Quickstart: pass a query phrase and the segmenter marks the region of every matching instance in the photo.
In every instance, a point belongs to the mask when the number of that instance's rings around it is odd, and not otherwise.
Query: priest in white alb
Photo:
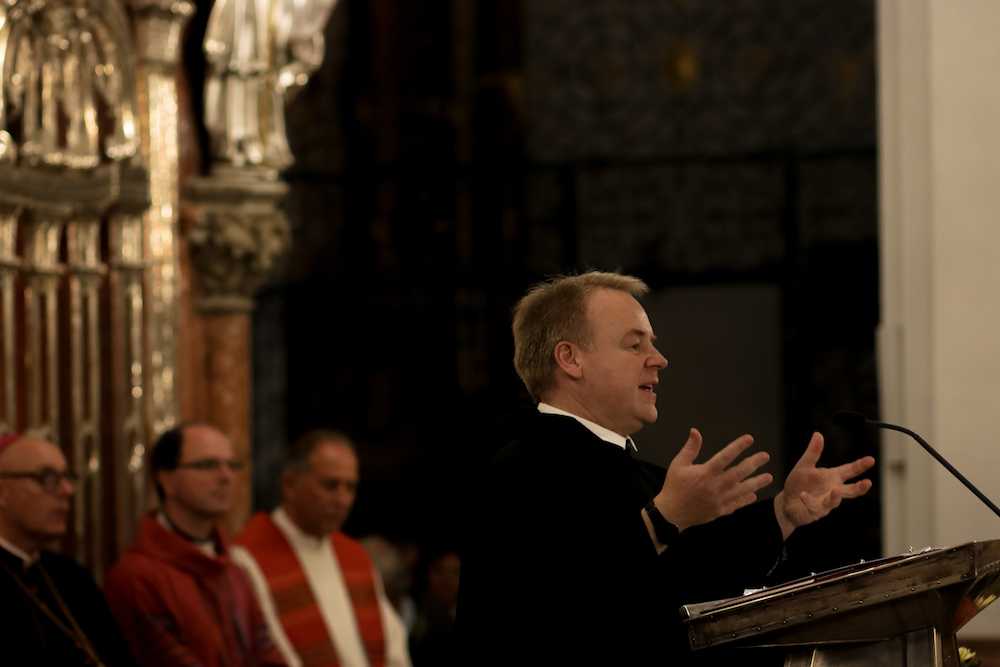
[[[363,546],[340,531],[353,506],[359,479],[358,460],[352,444],[343,433],[315,429],[292,443],[281,478],[283,504],[270,514],[260,513],[253,516],[237,539],[231,556],[249,575],[269,627],[271,637],[289,665],[339,665],[343,667],[410,667],[406,629],[384,592],[379,575]]]

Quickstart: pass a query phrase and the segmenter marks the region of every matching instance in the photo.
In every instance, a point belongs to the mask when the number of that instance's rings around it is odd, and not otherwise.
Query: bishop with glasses
[[[71,559],[42,548],[65,534],[75,478],[61,450],[46,440],[26,435],[13,434],[0,437],[0,602],[0,661],[5,665],[57,666],[66,667],[79,665],[132,666],[136,663],[104,598],[88,572]]]

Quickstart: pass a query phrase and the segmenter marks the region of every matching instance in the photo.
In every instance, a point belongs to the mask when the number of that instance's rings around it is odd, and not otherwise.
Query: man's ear
[[[554,353],[554,357],[557,365],[561,370],[574,379],[581,379],[583,371],[579,355],[580,351],[576,345],[567,341],[561,341],[555,346]]]
[[[281,473],[280,482],[283,498],[286,500],[293,494],[296,480],[296,476],[291,471],[286,470]]]
[[[155,480],[163,491],[164,493],[164,499],[173,495],[173,486],[172,484],[173,478],[171,474],[173,471],[162,469],[155,472]],[[171,493],[167,493],[169,487]]]

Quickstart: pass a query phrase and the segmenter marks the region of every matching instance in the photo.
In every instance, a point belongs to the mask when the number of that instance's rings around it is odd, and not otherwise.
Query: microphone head
[[[841,411],[833,414],[833,421],[838,425],[848,430],[859,431],[864,429],[868,421],[865,415],[858,412],[848,411]]]

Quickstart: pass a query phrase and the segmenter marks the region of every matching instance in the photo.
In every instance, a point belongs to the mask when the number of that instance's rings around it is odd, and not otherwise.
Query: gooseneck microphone
[[[912,437],[928,452],[971,491],[996,514],[1000,517],[1000,509],[981,492],[933,448],[917,434],[907,428],[866,418],[862,413],[848,411],[844,411],[833,414],[833,421],[838,425],[848,430],[859,431],[863,430],[865,426],[872,426],[902,432]]]

